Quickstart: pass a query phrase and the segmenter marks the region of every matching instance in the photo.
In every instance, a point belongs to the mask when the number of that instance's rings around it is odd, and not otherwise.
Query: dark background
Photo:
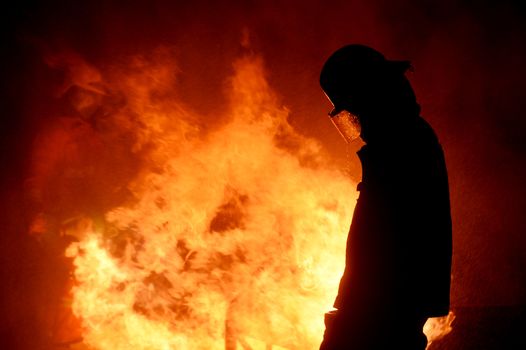
[[[225,108],[224,79],[232,72],[232,61],[247,49],[240,44],[243,30],[250,33],[251,50],[263,56],[271,85],[291,112],[290,123],[303,134],[320,139],[337,162],[345,167],[347,148],[326,118],[329,106],[318,86],[318,75],[323,62],[334,50],[348,43],[365,43],[384,53],[388,59],[410,59],[415,69],[409,76],[421,105],[423,115],[435,129],[444,147],[449,172],[454,228],[452,307],[458,310],[458,325],[478,323],[475,334],[493,330],[496,338],[524,328],[524,306],[526,302],[526,161],[526,83],[526,8],[520,1],[396,1],[380,0],[358,1],[176,1],[120,2],[110,1],[54,2],[20,1],[16,4],[2,5],[0,145],[1,214],[0,251],[1,302],[0,335],[13,349],[24,348],[37,328],[34,314],[35,286],[39,276],[39,260],[32,256],[32,242],[26,233],[31,209],[25,206],[24,183],[30,163],[32,141],[52,113],[52,93],[46,88],[60,77],[44,63],[43,56],[47,50],[73,49],[96,66],[134,54],[152,51],[161,44],[174,47],[180,71],[180,89],[184,100],[213,123],[217,111]],[[473,334],[462,333],[462,325],[457,333],[470,338]]]

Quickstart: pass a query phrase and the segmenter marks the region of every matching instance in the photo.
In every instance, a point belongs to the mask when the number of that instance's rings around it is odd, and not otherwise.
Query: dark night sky
[[[526,85],[526,7],[510,1],[410,1],[371,0],[367,1],[268,1],[154,1],[133,5],[111,1],[83,1],[60,5],[54,2],[19,2],[19,6],[2,9],[2,96],[1,115],[2,211],[3,230],[1,239],[2,279],[10,289],[24,288],[27,277],[12,277],[32,269],[25,264],[23,252],[27,247],[23,233],[25,209],[21,207],[24,175],[27,169],[32,138],[45,121],[36,110],[45,108],[49,95],[43,82],[55,78],[42,61],[43,48],[71,48],[96,65],[127,55],[146,52],[162,44],[175,47],[181,73],[180,82],[185,100],[196,110],[213,118],[214,111],[224,108],[223,81],[230,72],[233,59],[241,54],[241,33],[245,28],[250,32],[253,50],[264,56],[271,85],[291,111],[290,123],[301,132],[320,139],[338,162],[345,158],[345,146],[325,117],[329,106],[318,86],[319,69],[329,54],[346,43],[363,43],[376,48],[392,59],[411,59],[416,70],[410,76],[422,109],[422,114],[434,127],[444,147],[449,170],[454,228],[453,305],[514,305],[526,303],[526,187],[524,183],[526,176]],[[21,306],[10,309],[30,313]]]

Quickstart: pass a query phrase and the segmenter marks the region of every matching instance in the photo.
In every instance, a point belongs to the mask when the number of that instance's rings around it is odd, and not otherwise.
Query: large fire
[[[247,349],[317,349],[324,333],[323,314],[331,309],[345,260],[345,242],[357,193],[353,182],[331,164],[317,141],[298,134],[287,121],[289,111],[282,106],[266,80],[261,58],[249,53],[236,61],[226,89],[230,108],[221,112],[212,128],[203,124],[204,117],[186,107],[177,93],[177,68],[168,50],[162,50],[148,58],[137,57],[109,68],[98,69],[72,54],[47,59],[52,66],[67,68],[68,82],[60,93],[69,93],[69,101],[81,118],[63,120],[41,137],[35,156],[34,185],[42,200],[60,198],[44,215],[70,223],[62,226],[62,234],[78,237],[65,253],[73,259],[74,277],[72,311],[81,323],[82,344],[94,349],[235,349],[237,343]],[[426,332],[430,340],[448,332],[451,318],[426,323]],[[108,200],[90,199],[90,183],[100,192],[106,192]],[[80,184],[85,187],[81,194],[68,189]]]

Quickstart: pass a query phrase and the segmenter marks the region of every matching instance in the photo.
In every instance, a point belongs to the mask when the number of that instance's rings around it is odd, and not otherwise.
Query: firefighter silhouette
[[[348,349],[425,349],[427,340],[422,330],[427,318],[448,315],[452,246],[452,234],[447,173],[442,149],[432,128],[420,115],[420,108],[405,73],[411,66],[408,61],[390,61],[374,49],[361,45],[348,45],[334,52],[323,66],[320,79],[321,87],[334,106],[329,116],[348,143],[358,136],[366,143],[358,152],[362,167],[362,179],[358,187],[359,194],[347,241],[346,264],[334,305],[335,310],[325,315],[326,330],[320,350]]]

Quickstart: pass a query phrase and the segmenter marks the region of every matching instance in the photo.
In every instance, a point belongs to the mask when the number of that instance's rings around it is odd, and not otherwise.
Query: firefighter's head
[[[379,52],[369,47],[362,45],[353,44],[342,47],[331,55],[323,66],[320,77],[320,85],[334,107],[330,114],[333,118],[343,111],[348,112],[355,117],[363,129],[368,129],[372,126],[390,124],[394,115],[418,115],[419,110],[414,93],[404,73],[411,67],[410,61],[394,61],[388,60]]]

